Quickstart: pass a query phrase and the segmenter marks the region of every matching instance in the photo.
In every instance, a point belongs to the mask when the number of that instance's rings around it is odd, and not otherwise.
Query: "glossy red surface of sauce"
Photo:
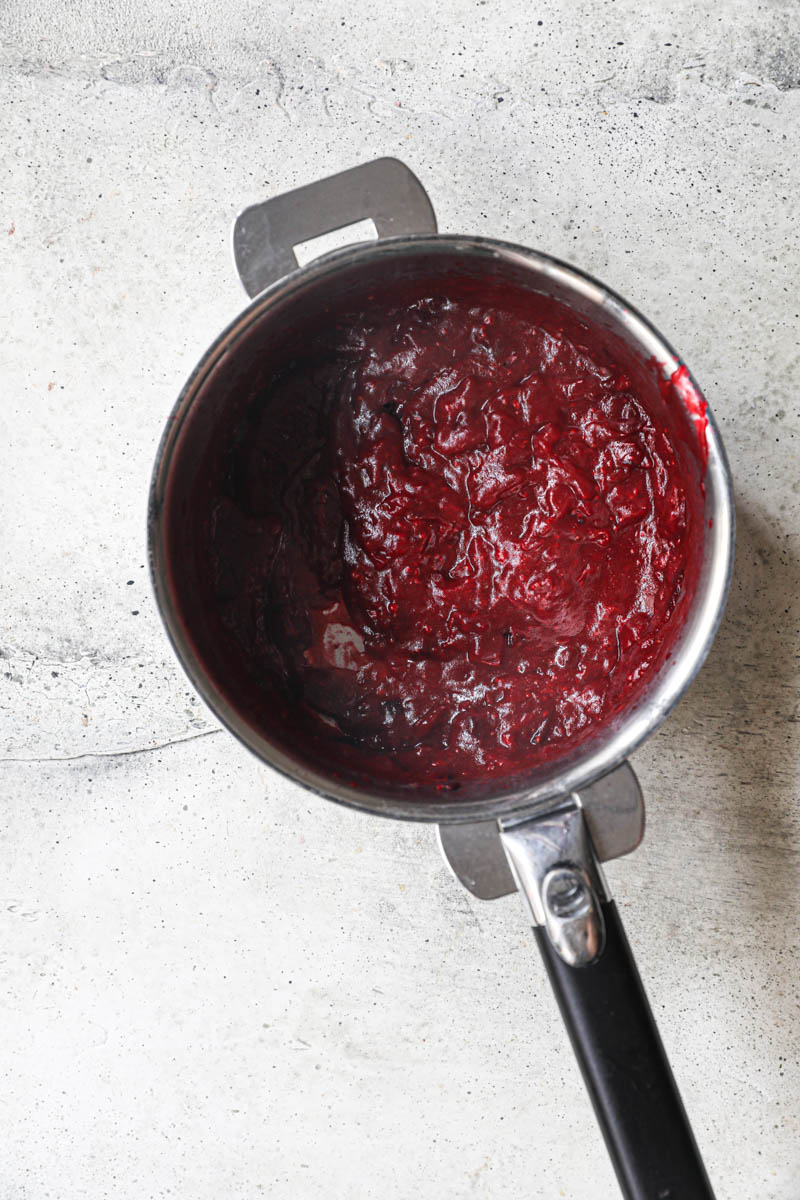
[[[666,419],[655,382],[648,399],[595,332],[566,330],[554,307],[552,320],[532,322],[517,311],[437,298],[357,316],[287,369],[240,426],[209,534],[216,600],[223,623],[246,650],[252,674],[278,679],[288,712],[345,776],[356,765],[397,779],[430,783],[510,775],[562,754],[622,710],[669,652],[693,586],[692,538],[702,536],[701,453],[692,443],[692,422],[682,414]]]

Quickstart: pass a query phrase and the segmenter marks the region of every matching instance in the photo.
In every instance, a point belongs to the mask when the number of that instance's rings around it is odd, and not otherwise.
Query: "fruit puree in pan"
[[[308,347],[243,419],[228,460],[210,531],[216,602],[223,621],[247,655],[250,672],[278,682],[288,713],[345,777],[358,766],[401,780],[434,783],[518,774],[571,748],[620,711],[668,654],[694,586],[702,517],[702,453],[694,427],[676,398],[660,400],[658,386],[638,387],[596,330],[562,319],[555,304],[532,319],[513,308],[439,297],[360,314]]]

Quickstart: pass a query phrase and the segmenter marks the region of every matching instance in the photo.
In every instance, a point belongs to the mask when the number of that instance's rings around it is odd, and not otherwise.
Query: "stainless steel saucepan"
[[[565,305],[637,361],[655,363],[663,379],[682,378],[673,402],[686,404],[688,419],[703,405],[701,394],[671,347],[648,321],[608,288],[579,270],[536,251],[486,238],[439,235],[431,203],[416,177],[398,160],[380,159],[246,209],[234,223],[233,246],[237,270],[252,301],[202,357],[179,397],[162,439],[153,475],[149,517],[150,558],[156,598],[172,644],[195,688],[224,725],[266,763],[322,796],[378,815],[438,824],[441,847],[455,874],[475,896],[490,899],[520,889],[532,914],[538,943],[624,1194],[630,1200],[709,1200],[710,1186],[601,865],[636,848],[645,830],[642,795],[626,757],[655,729],[689,686],[711,646],[724,606],[732,566],[734,517],[730,476],[719,433],[709,412],[702,554],[698,584],[673,651],[634,703],[588,740],[505,784],[475,782],[453,792],[342,780],[313,759],[277,715],[255,718],[238,676],[231,674],[190,532],[198,520],[208,518],[211,501],[204,467],[211,449],[229,440],[243,413],[287,361],[336,314],[368,307],[371,299],[418,277],[444,286],[455,275],[510,285]],[[295,247],[367,219],[374,223],[375,240],[347,246],[299,267]]]

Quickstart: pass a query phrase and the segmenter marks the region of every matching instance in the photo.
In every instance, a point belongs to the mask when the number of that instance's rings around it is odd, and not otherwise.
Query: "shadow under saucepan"
[[[791,549],[789,534],[780,529],[775,519],[737,505],[737,552],[731,591],[723,622],[706,664],[673,718],[689,736],[696,755],[699,732],[703,735],[704,772],[714,793],[700,799],[720,853],[727,857],[737,886],[745,891],[748,909],[761,929],[757,942],[766,949],[773,937],[764,931],[784,925],[800,886],[800,807],[797,803],[797,767],[800,756],[800,662],[797,651],[800,625],[800,562]]]

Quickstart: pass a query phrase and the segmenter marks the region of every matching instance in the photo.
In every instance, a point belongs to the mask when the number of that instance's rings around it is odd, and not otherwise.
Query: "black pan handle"
[[[713,1200],[713,1194],[615,903],[609,899],[601,903],[605,932],[604,946],[598,957],[587,966],[569,966],[556,950],[544,926],[534,926],[536,938],[624,1196],[629,1200]]]
[[[626,1200],[713,1200],[713,1195],[636,966],[616,908],[607,891],[583,803],[573,795],[561,804],[500,829],[501,841],[519,887],[532,912],[537,940],[623,1193]],[[623,834],[635,813],[622,805],[605,806],[599,828],[609,834],[621,823]],[[625,836],[618,844],[637,841]]]

